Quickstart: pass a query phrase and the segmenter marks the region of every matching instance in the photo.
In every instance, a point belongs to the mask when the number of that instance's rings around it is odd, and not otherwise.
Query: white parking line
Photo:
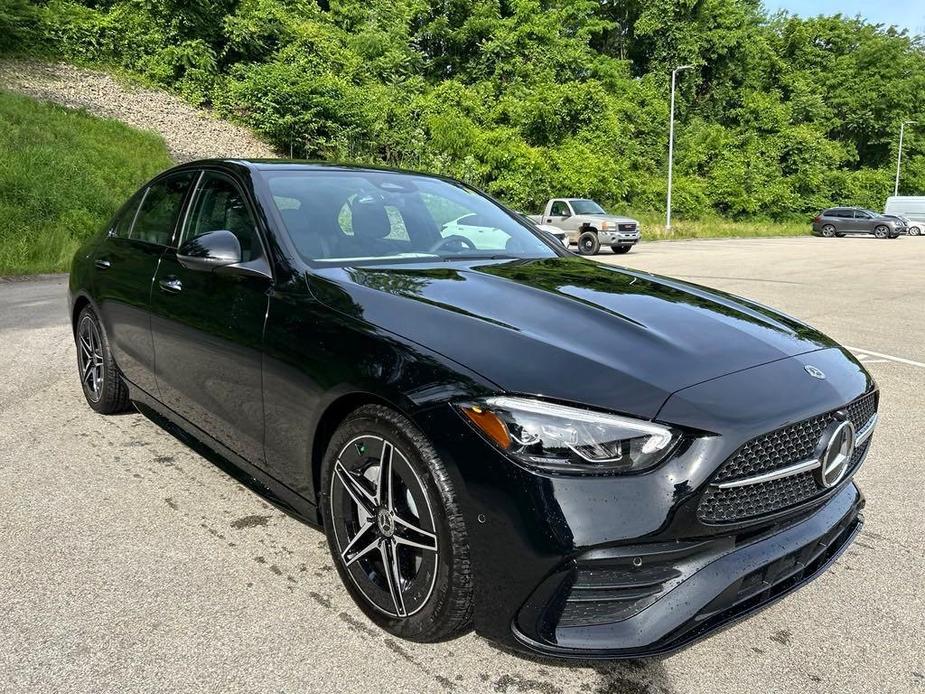
[[[885,361],[890,361],[909,365],[921,368],[925,368],[925,363],[903,358],[859,348],[847,346],[847,348],[856,354],[860,360],[864,360],[867,363],[873,363]],[[878,357],[882,358],[877,360],[867,359],[868,356]]]

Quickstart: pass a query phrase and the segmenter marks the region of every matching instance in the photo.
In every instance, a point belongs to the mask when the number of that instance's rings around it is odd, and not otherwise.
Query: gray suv
[[[850,207],[839,207],[825,210],[815,217],[812,224],[812,234],[825,237],[841,237],[847,234],[872,234],[878,238],[895,238],[906,231],[904,222],[900,218],[883,215],[867,209]]]

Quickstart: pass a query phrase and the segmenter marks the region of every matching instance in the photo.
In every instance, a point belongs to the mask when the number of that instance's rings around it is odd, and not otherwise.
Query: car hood
[[[326,269],[310,274],[309,285],[317,298],[338,310],[433,350],[481,375],[505,391],[540,395],[651,418],[673,392],[705,381],[762,364],[835,345],[829,338],[800,322],[755,303],[684,282],[574,257],[558,257],[539,260],[498,260]]]

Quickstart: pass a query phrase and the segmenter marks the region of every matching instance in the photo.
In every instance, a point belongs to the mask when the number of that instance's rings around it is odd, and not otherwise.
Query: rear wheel
[[[616,254],[626,254],[631,250],[632,246],[620,245],[612,245],[611,250]]]
[[[600,249],[600,242],[595,231],[586,231],[580,235],[577,244],[579,253],[583,255],[594,255],[598,253]]]
[[[836,236],[836,230],[834,226],[829,224],[823,226],[821,230],[822,236],[827,238],[831,238]]]
[[[889,237],[890,233],[889,228],[885,225],[878,225],[874,230],[874,234],[876,238],[885,239]]]
[[[321,503],[328,544],[341,579],[360,608],[379,626],[400,638],[430,643],[451,637],[468,628],[471,621],[471,587],[468,541],[456,494],[445,467],[425,437],[407,419],[387,407],[372,405],[359,408],[344,421],[332,438],[323,461]]]
[[[75,334],[79,375],[83,392],[90,407],[101,414],[110,414],[127,410],[130,405],[127,389],[112,355],[107,337],[98,318],[89,306],[83,309],[78,318]]]

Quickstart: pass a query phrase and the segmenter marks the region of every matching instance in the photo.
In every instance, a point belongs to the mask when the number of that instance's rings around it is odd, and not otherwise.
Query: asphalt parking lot
[[[372,627],[341,588],[320,532],[299,524],[138,413],[102,418],[85,406],[75,374],[75,354],[66,319],[64,279],[0,283],[0,692],[214,692],[439,691],[663,693],[686,692],[925,692],[925,426],[925,238],[893,240],[795,238],[644,243],[626,256],[601,255],[598,260],[671,275],[753,298],[812,323],[851,348],[866,362],[882,388],[881,418],[870,456],[857,477],[868,499],[864,532],[829,572],[805,588],[749,620],[668,658],[600,664],[560,664],[510,655],[472,634],[445,643],[426,646],[401,642]]]

